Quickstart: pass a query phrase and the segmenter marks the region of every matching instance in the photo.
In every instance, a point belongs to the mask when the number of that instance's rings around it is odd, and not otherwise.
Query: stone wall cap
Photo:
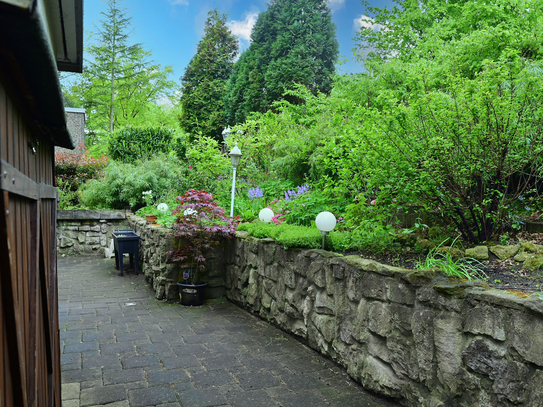
[[[100,211],[100,219],[109,220],[122,219],[126,219],[126,216],[124,211],[114,211],[112,210],[108,211],[102,210],[104,211]]]
[[[342,260],[350,266],[366,271],[369,271],[386,276],[404,275],[412,271],[411,270],[383,264],[373,260],[361,258],[360,256],[356,255],[350,255],[348,256],[342,257]]]
[[[57,220],[68,220],[73,219],[73,210],[58,210],[57,213]]]
[[[526,307],[530,309],[536,305],[530,301],[530,306],[527,306],[528,300],[526,299],[520,298],[512,294],[499,290],[492,289],[486,290],[482,290],[475,288],[466,290],[466,299],[470,299],[487,302],[496,305],[519,310],[524,310]]]

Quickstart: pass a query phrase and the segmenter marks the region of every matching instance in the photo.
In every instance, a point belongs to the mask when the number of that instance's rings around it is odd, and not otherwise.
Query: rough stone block
[[[494,382],[492,388],[493,392],[498,395],[498,399],[502,405],[504,398],[515,404],[522,402],[524,393],[527,386],[528,368],[524,365],[518,362],[510,361],[505,358],[506,349],[483,339],[476,339],[469,344],[462,354],[464,362],[469,368],[475,372],[486,376]]]
[[[368,329],[377,334],[384,337],[390,335],[392,331],[391,316],[390,310],[387,304],[377,301],[372,302],[368,303]]]
[[[390,364],[390,351],[387,346],[386,339],[380,336],[376,335],[370,334],[367,339],[367,349],[369,354],[373,356],[377,357],[386,362]]]
[[[434,355],[434,339],[433,320],[435,316],[431,310],[419,309],[413,313],[412,321],[412,329],[414,341],[414,345],[417,352],[417,357],[419,369],[419,376],[422,381],[426,383],[430,382],[434,375],[434,367],[433,363]]]
[[[480,334],[487,335],[499,341],[505,341],[506,337],[505,333],[504,316],[503,311],[497,308],[485,305],[479,305],[474,308],[468,310],[464,326],[464,332],[469,332],[475,334]]]
[[[379,275],[372,273],[365,273],[362,280],[361,290],[364,297],[376,299],[384,301],[386,300],[386,291],[385,278]]]
[[[462,325],[462,319],[457,315],[450,313],[446,313],[437,317],[433,320],[434,330],[434,339],[439,379],[442,385],[450,391],[450,393],[456,395],[462,393],[462,382],[463,378],[462,371],[462,352],[463,348]]]
[[[543,320],[524,313],[512,312],[509,322],[508,333],[512,347],[518,351],[520,355],[528,361],[543,367]]]
[[[387,296],[390,301],[397,303],[409,305],[413,305],[415,302],[415,291],[413,287],[409,284],[405,282],[400,279],[387,278],[386,283]]]
[[[328,296],[325,290],[317,290],[316,293],[315,304],[314,304],[316,312],[319,314],[335,315],[335,304],[334,299]]]

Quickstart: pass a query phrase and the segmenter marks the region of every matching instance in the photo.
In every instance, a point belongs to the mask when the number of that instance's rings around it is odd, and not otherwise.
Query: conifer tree
[[[238,41],[226,25],[227,17],[224,13],[220,15],[216,9],[209,12],[205,26],[204,35],[198,45],[196,53],[187,67],[182,80],[182,94],[181,98],[182,112],[180,119],[181,126],[193,138],[200,134],[220,140],[222,131],[226,125],[224,114],[224,98],[228,79],[231,73],[235,58],[238,53]]]
[[[327,0],[272,0],[268,9],[259,15],[251,36],[252,42],[249,48],[236,64],[228,89],[226,100],[226,113],[229,124],[241,123],[251,111],[263,112],[269,109],[274,101],[284,98],[292,102],[298,102],[295,98],[285,95],[286,91],[293,88],[296,83],[306,86],[313,94],[330,92],[338,54],[338,44]]]

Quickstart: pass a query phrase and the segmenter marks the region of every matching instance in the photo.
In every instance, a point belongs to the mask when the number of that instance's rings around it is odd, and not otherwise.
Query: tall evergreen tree
[[[238,53],[238,41],[226,26],[227,16],[223,14],[219,14],[216,9],[209,12],[205,25],[204,35],[198,45],[196,53],[187,67],[182,80],[182,94],[181,98],[182,112],[180,119],[181,127],[193,137],[199,133],[219,140],[226,123],[224,115],[224,97],[228,79],[231,73],[235,58]]]
[[[253,111],[266,111],[274,101],[284,98],[293,102],[297,102],[294,97],[285,96],[285,91],[292,88],[294,84],[303,84],[315,94],[319,92],[328,93],[331,89],[333,76],[338,55],[338,46],[335,30],[327,0],[272,0],[268,10],[260,14],[251,34],[252,42],[249,48],[236,64],[228,89],[226,113],[229,124],[240,123]]]
[[[162,68],[149,60],[151,53],[144,50],[142,44],[129,44],[131,18],[119,7],[120,0],[107,0],[108,11],[101,13],[104,17],[98,30],[95,42],[85,49],[91,59],[85,61],[84,70],[78,83],[71,88],[71,96],[87,110],[88,118],[87,127],[94,133],[112,133],[116,126],[129,124],[153,102],[161,96],[171,96],[175,87],[175,82],[168,80],[168,75],[173,72],[171,67]]]

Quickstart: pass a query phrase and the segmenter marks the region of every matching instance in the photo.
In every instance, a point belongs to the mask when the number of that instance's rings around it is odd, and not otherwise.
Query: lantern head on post
[[[230,152],[229,155],[230,155],[233,167],[233,178],[232,183],[231,200],[231,204],[230,217],[233,217],[234,209],[235,184],[236,176],[236,171],[237,167],[239,164],[242,154],[236,143],[234,147]]]
[[[236,143],[234,147],[230,152],[229,155],[231,157],[231,161],[234,168],[235,170],[239,164],[242,154]]]
[[[325,250],[325,242],[326,234],[334,229],[337,223],[335,216],[331,212],[325,211],[318,214],[315,220],[317,228],[320,230],[323,236],[323,240],[322,249]]]

